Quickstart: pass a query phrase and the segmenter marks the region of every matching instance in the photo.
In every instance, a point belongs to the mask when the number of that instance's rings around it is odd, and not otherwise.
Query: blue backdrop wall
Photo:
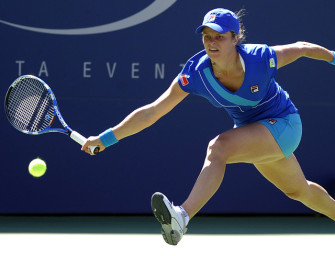
[[[119,122],[134,109],[151,102],[164,92],[189,57],[202,49],[201,38],[193,32],[209,9],[223,7],[236,11],[244,7],[247,12],[244,21],[247,31],[247,42],[272,45],[306,41],[320,44],[330,49],[334,48],[333,17],[335,1],[247,0],[217,0],[159,0],[87,1],[8,1],[0,0],[0,78],[0,98],[4,99],[8,87],[19,75],[32,74],[40,77],[50,85],[56,95],[63,116],[70,126],[86,136],[95,135]],[[126,139],[93,158],[81,152],[80,146],[65,136],[54,134],[35,136],[24,135],[12,128],[6,119],[4,111],[0,112],[1,141],[0,202],[0,213],[149,213],[151,194],[160,190],[178,205],[187,197],[202,166],[208,142],[218,134],[232,127],[232,123],[224,110],[215,108],[202,98],[190,96],[151,128]],[[323,185],[331,194],[335,194],[335,174],[333,166],[334,143],[333,128],[335,68],[329,64],[306,59],[302,59],[278,71],[277,79],[288,92],[299,109],[304,124],[302,142],[296,153],[307,178]],[[202,210],[203,213],[310,213],[311,211],[300,204],[287,198],[260,175],[253,166],[245,164],[228,165],[225,179],[219,191]],[[39,156],[48,163],[47,174],[39,180],[30,176],[27,169],[29,162]]]

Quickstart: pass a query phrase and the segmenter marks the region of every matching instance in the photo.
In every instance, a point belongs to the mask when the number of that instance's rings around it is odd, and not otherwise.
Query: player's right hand
[[[98,146],[100,148],[99,152],[102,152],[106,148],[102,143],[99,137],[100,136],[90,136],[83,145],[81,149],[81,150],[86,152],[87,153],[91,155],[94,155],[89,148],[89,146],[93,146],[94,147]]]

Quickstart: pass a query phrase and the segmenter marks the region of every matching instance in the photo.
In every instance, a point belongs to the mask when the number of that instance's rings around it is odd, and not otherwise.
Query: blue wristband
[[[334,60],[327,63],[333,64],[331,65],[335,65],[335,51],[332,51],[332,52],[334,56]]]
[[[118,141],[115,136],[111,128],[109,129],[108,129],[99,135],[100,139],[102,143],[105,147],[108,147],[118,142]]]

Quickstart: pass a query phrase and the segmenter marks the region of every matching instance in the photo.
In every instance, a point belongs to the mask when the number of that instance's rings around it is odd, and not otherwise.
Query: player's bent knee
[[[291,199],[298,201],[303,201],[304,198],[306,194],[305,192],[307,191],[304,189],[298,189],[292,192],[284,192],[286,196],[290,198]]]
[[[285,193],[285,195],[291,199],[299,201],[298,199],[299,197],[299,193],[295,192],[291,192],[289,193]]]
[[[295,187],[293,190],[289,191],[283,191],[288,197],[294,200],[301,201],[301,202],[305,200],[309,197],[310,193],[310,182],[308,181],[304,182],[297,182]]]
[[[229,150],[228,149],[228,143],[224,142],[226,141],[218,136],[217,137],[210,141],[208,146],[207,155],[208,160],[213,161],[219,161],[226,162],[228,155]]]

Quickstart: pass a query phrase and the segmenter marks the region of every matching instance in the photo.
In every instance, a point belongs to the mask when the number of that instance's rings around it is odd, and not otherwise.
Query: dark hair
[[[246,37],[246,31],[244,25],[242,21],[242,17],[244,17],[246,13],[246,10],[244,9],[242,9],[237,12],[236,13],[237,17],[238,15],[240,28],[239,33],[239,39],[238,44],[240,44],[245,41]],[[233,39],[236,35],[237,34],[233,31],[230,31],[232,35]]]

